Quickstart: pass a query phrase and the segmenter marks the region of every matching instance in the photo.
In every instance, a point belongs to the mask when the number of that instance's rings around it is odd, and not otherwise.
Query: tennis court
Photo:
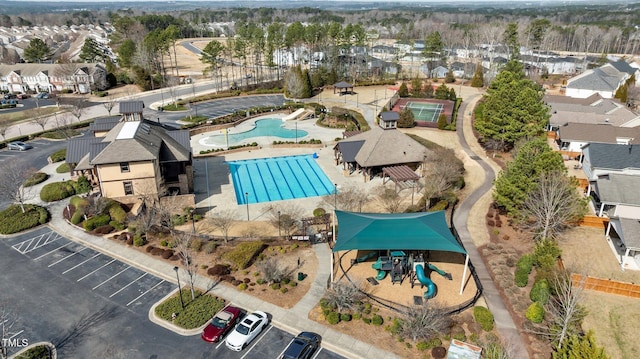
[[[408,108],[412,110],[416,122],[437,122],[439,117],[443,110],[443,105],[439,103],[412,102],[411,102],[408,102],[405,106],[401,106],[401,109]]]

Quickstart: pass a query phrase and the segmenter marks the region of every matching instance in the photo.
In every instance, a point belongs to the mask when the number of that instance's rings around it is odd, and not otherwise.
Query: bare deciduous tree
[[[44,115],[42,109],[38,107],[36,107],[33,111],[31,122],[39,126],[44,131],[46,125],[48,121],[48,117]]]
[[[270,284],[274,283],[278,283],[288,276],[293,272],[293,269],[282,265],[278,261],[276,257],[269,257],[265,259],[256,263],[256,265],[262,274],[264,280]]]
[[[362,206],[370,200],[370,194],[364,189],[353,186],[347,186],[340,188],[335,194],[328,195],[322,198],[321,205],[328,209],[333,209],[335,204],[336,209],[347,211],[362,211]]]
[[[81,117],[84,115],[85,109],[85,103],[83,99],[75,99],[71,104],[70,113],[76,118],[76,122],[80,122]]]
[[[5,135],[10,125],[11,124],[7,121],[4,121],[0,122],[0,136],[2,136],[2,139],[5,140]]]
[[[19,204],[23,213],[25,212],[25,202],[32,198],[33,198],[34,192],[31,187],[26,187],[22,184],[33,175],[37,171],[28,167],[22,162],[16,159],[11,159],[0,163],[0,196],[14,202]]]
[[[270,217],[269,222],[275,227],[280,229],[284,235],[288,237],[294,233],[299,227],[300,221],[302,217],[303,209],[296,205],[286,204],[271,206],[270,213]]]
[[[330,288],[326,292],[323,298],[327,305],[336,309],[340,312],[355,309],[360,301],[365,297],[361,290],[362,288],[362,283],[357,281],[353,283],[347,282],[336,282],[332,283]]]
[[[414,342],[420,339],[427,340],[440,335],[450,326],[451,320],[445,309],[440,303],[433,301],[427,301],[422,305],[410,307],[403,315],[401,327],[401,335],[404,337],[410,337]]]
[[[582,282],[573,284],[571,270],[557,270],[553,282],[553,286],[555,290],[555,295],[551,296],[548,306],[548,311],[552,318],[547,329],[549,335],[554,346],[559,349],[563,346],[567,338],[571,335],[578,334],[581,330],[581,323],[587,313],[585,308],[580,304],[583,300],[583,293],[586,277],[586,275],[582,275]]]
[[[429,210],[431,198],[439,198],[447,191],[453,187],[456,182],[463,174],[464,169],[461,164],[456,158],[452,150],[444,148],[432,150],[423,163],[423,173],[424,181],[423,185],[425,198],[425,210]]]
[[[385,185],[380,185],[376,190],[376,198],[379,203],[385,212],[392,213],[400,213],[403,201],[403,197],[393,188],[386,187]]]
[[[111,112],[114,107],[116,103],[116,100],[111,96],[109,96],[105,102],[103,102],[104,109],[105,108],[108,112],[109,116],[111,116]]]
[[[195,237],[188,233],[180,232],[173,232],[173,237],[176,251],[179,253],[182,261],[184,271],[187,273],[188,281],[191,293],[192,299],[195,299],[195,280],[198,269],[197,265],[193,259],[193,254],[192,243]]]
[[[237,216],[237,212],[234,210],[229,209],[225,210],[222,210],[215,213],[209,218],[210,223],[216,228],[220,230],[225,238],[225,242],[228,242],[228,235],[230,230],[235,223]]]
[[[554,171],[552,172],[542,173],[537,187],[529,195],[525,201],[522,212],[524,224],[536,233],[537,238],[553,238],[568,226],[577,222],[585,214],[587,207],[586,201],[578,192],[576,178],[569,178],[563,173]]]

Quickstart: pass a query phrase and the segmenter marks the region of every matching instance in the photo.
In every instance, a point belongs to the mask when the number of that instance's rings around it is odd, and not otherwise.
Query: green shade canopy
[[[333,252],[348,250],[432,250],[454,252],[466,254],[465,249],[460,245],[452,234],[447,224],[444,211],[413,213],[383,214],[377,213],[359,213],[336,211],[337,221],[339,228],[337,239]]]

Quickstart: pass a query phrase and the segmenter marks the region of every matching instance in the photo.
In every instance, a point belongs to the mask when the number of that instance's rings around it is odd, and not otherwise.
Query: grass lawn
[[[203,292],[198,290],[195,291],[195,298],[192,301],[191,292],[187,287],[181,291],[184,308],[182,308],[182,304],[180,298],[177,294],[169,298],[155,308],[155,315],[178,326],[185,329],[194,329],[203,325],[214,316],[217,312],[223,308],[225,304],[225,300]],[[172,320],[173,313],[176,313],[176,319]]]
[[[28,120],[34,117],[34,112],[28,110],[26,111],[20,111],[14,112],[7,114],[3,114],[4,120],[8,122],[15,122]],[[60,110],[61,109],[55,106],[51,107],[41,107],[39,110],[38,115],[42,116],[46,115],[50,115]]]

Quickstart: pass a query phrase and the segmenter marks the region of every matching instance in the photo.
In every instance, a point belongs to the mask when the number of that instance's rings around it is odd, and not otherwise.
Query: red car
[[[239,308],[231,306],[227,306],[215,315],[209,324],[204,329],[201,336],[204,341],[216,343],[223,337],[235,326],[242,312]]]

